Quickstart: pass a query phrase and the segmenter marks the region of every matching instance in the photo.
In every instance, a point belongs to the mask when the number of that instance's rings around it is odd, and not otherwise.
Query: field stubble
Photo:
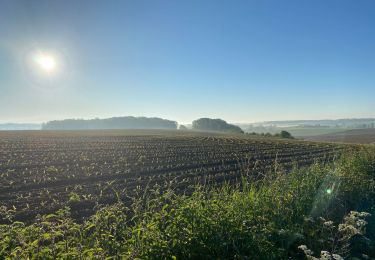
[[[80,131],[72,132],[34,131],[0,132],[0,212],[1,222],[6,223],[10,220],[32,221],[37,214],[48,214],[68,204],[72,210],[73,217],[79,220],[89,217],[102,205],[112,204],[120,199],[124,201],[146,187],[172,188],[179,193],[189,193],[198,184],[208,184],[213,185],[225,182],[239,182],[242,174],[262,174],[275,164],[288,170],[294,165],[307,166],[316,161],[331,162],[343,147],[337,145],[285,140],[258,138],[212,134],[165,131]]]

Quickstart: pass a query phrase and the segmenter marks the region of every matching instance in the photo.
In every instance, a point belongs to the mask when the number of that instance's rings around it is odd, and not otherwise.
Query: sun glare
[[[42,55],[36,59],[37,62],[40,67],[41,68],[46,71],[49,72],[53,71],[56,67],[56,62],[54,58],[54,57],[46,55]]]
[[[25,56],[24,63],[28,77],[33,82],[35,86],[51,89],[62,88],[61,84],[66,83],[68,79],[69,69],[67,65],[67,59],[65,55],[61,52],[57,50],[53,49],[43,49],[35,48],[26,53]]]

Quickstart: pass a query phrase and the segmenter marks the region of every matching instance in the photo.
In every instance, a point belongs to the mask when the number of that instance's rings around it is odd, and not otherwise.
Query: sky
[[[0,123],[11,122],[43,122],[54,119],[75,118],[102,118],[116,116],[155,116],[187,123],[201,117],[221,118],[236,123],[276,120],[352,118],[357,117],[375,117],[375,0],[316,0],[312,1],[296,0],[248,0],[244,1],[196,0],[164,0],[78,1],[0,0]],[[53,59],[52,65],[39,59]]]

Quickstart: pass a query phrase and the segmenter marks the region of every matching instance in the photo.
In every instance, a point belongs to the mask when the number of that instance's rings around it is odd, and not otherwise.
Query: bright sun
[[[48,72],[52,72],[55,68],[56,66],[56,62],[54,58],[54,57],[47,55],[40,55],[36,60],[39,66],[44,70]]]

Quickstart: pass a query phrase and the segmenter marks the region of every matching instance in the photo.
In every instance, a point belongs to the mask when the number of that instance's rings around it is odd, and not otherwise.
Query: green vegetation
[[[152,189],[139,189],[137,195],[133,196],[132,203],[126,204],[119,199],[117,204],[100,209],[97,213],[84,223],[78,224],[70,217],[69,208],[65,208],[53,214],[42,216],[30,225],[18,222],[0,226],[0,258],[37,259],[102,259],[106,257],[118,258],[163,259],[289,259],[340,259],[344,257],[352,259],[366,259],[375,257],[374,243],[375,229],[375,150],[370,148],[364,148],[360,151],[347,153],[333,164],[315,164],[307,168],[296,168],[286,175],[277,161],[266,176],[259,176],[257,170],[253,170],[243,177],[242,183],[234,187],[230,185],[215,188],[199,187],[191,196],[179,195],[171,190],[164,192],[156,186]]]
[[[227,132],[232,133],[244,133],[242,129],[240,127],[230,124],[229,124],[225,121],[221,119],[199,118],[201,119],[196,120],[192,122],[192,127],[194,130],[207,131]]]

